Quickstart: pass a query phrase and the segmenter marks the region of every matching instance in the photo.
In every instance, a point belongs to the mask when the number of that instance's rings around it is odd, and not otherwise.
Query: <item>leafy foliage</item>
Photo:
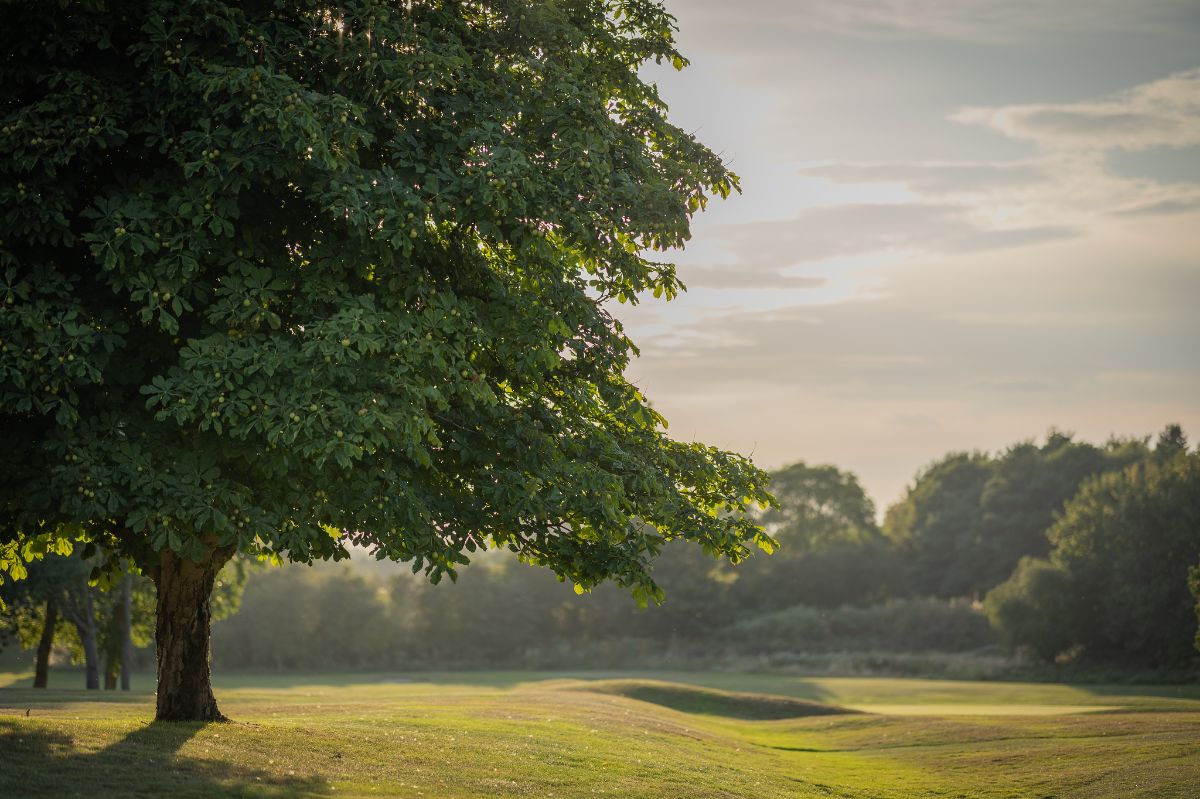
[[[351,542],[441,579],[483,548],[506,547],[584,590],[613,577],[643,601],[661,596],[648,565],[668,540],[684,537],[734,561],[771,542],[745,510],[768,499],[764,475],[739,456],[667,438],[664,420],[622,373],[636,349],[606,307],[608,299],[635,302],[642,292],[670,298],[682,288],[673,268],[650,257],[687,241],[691,214],[738,186],[719,158],[667,120],[665,104],[637,71],[648,60],[686,64],[672,43],[673,21],[658,3],[641,0],[321,3],[96,1],[7,7],[0,78],[0,423],[12,434],[0,484],[0,568],[19,576],[26,560],[84,541],[152,570],[165,548],[198,561],[217,550],[302,561],[344,558]]]
[[[1196,624],[1193,599],[1188,590],[1189,567],[1200,557],[1200,455],[1183,452],[1169,458],[1136,464],[1119,473],[1104,474],[1088,482],[1048,534],[1054,549],[1048,561],[1025,561],[1013,578],[990,593],[986,603],[991,620],[1016,643],[1026,644],[1048,659],[1073,649],[1086,658],[1159,668],[1193,659]]]
[[[779,502],[777,506],[766,510],[761,517],[765,528],[779,539],[803,548],[818,548],[838,543],[868,540],[877,537],[879,532],[875,520],[875,507],[854,474],[829,465],[810,466],[802,461],[771,473],[771,487]]]
[[[771,473],[771,488],[779,504],[760,515],[766,530],[781,543],[780,550],[770,558],[753,558],[733,574],[728,574],[727,599],[740,609],[761,611],[800,604],[827,607],[878,601],[899,588],[894,553],[875,522],[875,508],[854,474],[829,465],[810,465],[800,462]]]
[[[952,453],[921,472],[903,500],[889,508],[883,531],[897,544],[906,563],[911,594],[945,597],[980,596],[1007,578],[1023,557],[1045,557],[1051,549],[1045,533],[1058,513],[1089,476],[1112,471],[1148,457],[1149,451],[1141,441],[1112,440],[1102,447],[1075,441],[1068,435],[1053,431],[1042,445],[1021,441],[998,455]]]
[[[654,576],[667,592],[665,605],[648,614],[634,609],[622,591],[607,585],[581,600],[546,574],[530,570],[501,552],[475,559],[454,592],[439,591],[412,576],[378,569],[379,581],[346,573],[269,571],[251,576],[244,612],[216,627],[214,653],[221,666],[277,669],[529,666],[542,668],[634,666],[742,662],[760,657],[793,664],[821,653],[873,653],[868,657],[825,659],[821,668],[954,669],[958,675],[999,673],[994,669],[1035,668],[1040,677],[1062,674],[1021,658],[984,665],[1002,639],[1047,661],[1061,659],[1076,677],[1101,669],[1192,668],[1187,652],[1195,632],[1184,587],[1187,565],[1200,561],[1200,551],[1180,538],[1187,525],[1171,522],[1176,494],[1159,490],[1140,503],[1146,518],[1124,515],[1094,485],[1123,484],[1147,469],[1161,470],[1187,456],[1186,438],[1171,425],[1150,453],[1140,440],[1097,447],[1058,439],[1042,447],[1020,444],[995,457],[973,459],[989,464],[987,507],[1001,508],[999,485],[1012,490],[1003,503],[1017,508],[1024,490],[1071,476],[1064,464],[1091,463],[1097,452],[1113,460],[1143,453],[1136,465],[1084,481],[1084,488],[1066,504],[1059,526],[1039,534],[1050,559],[1024,556],[1009,579],[988,593],[984,605],[965,597],[944,599],[907,596],[915,548],[893,545],[875,529],[873,508],[852,474],[827,466],[792,465],[771,475],[778,506],[759,517],[782,546],[772,558],[753,558],[732,570],[682,541],[668,546],[654,564]],[[983,660],[938,665],[938,659],[891,657],[897,653],[966,652]],[[949,486],[971,486],[971,480],[923,482],[922,501],[929,502]],[[1105,540],[1120,535],[1120,545],[1074,544],[1090,554],[1066,557],[1067,541]],[[933,469],[971,471],[971,458],[949,457]],[[1038,470],[1039,480],[1024,480],[1018,467]],[[1032,514],[1013,521],[1014,530],[1037,521]],[[311,603],[293,602],[296,592],[319,599]],[[1154,653],[1160,644],[1176,654],[1160,657]],[[1119,625],[1137,625],[1138,631],[1113,632]],[[918,505],[928,517],[936,505]],[[1086,586],[1076,578],[1093,573]],[[1170,612],[1160,597],[1171,596]]]
[[[68,623],[54,626],[53,646],[76,664],[83,664],[87,656],[78,627],[89,624],[87,613],[91,616],[92,633],[97,636],[98,652],[94,653],[104,660],[104,668],[112,670],[120,663],[123,637],[121,581],[102,587],[88,583],[96,564],[76,557],[52,556],[28,564],[26,578],[0,585],[0,600],[5,604],[0,613],[0,635],[5,633],[23,649],[34,649],[44,630],[46,601],[52,600]],[[130,579],[131,611],[130,636],[136,648],[150,647],[154,642],[155,592],[153,584],[146,577],[129,573],[120,579]],[[236,560],[225,566],[219,577],[211,601],[213,617],[222,620],[237,612],[248,572],[244,560]]]
[[[1073,627],[1081,621],[1081,610],[1072,593],[1069,575],[1048,561],[1034,558],[1027,558],[1022,560],[1012,576],[987,594],[985,608],[991,622],[1005,637],[1010,645],[1028,648],[1044,661],[1050,661],[1071,649],[1076,635]]]
[[[25,579],[0,585],[0,599],[4,606],[0,616],[0,624],[10,630],[19,644],[26,649],[34,647],[41,632],[45,605],[48,600],[53,600],[60,609],[67,610],[63,617],[73,625],[82,620],[82,610],[86,604],[96,605],[100,592],[87,582],[92,565],[80,559],[52,556],[29,565]],[[69,648],[75,661],[81,663],[83,655],[78,636],[66,625],[60,625],[57,640]]]
[[[1188,583],[1190,591],[1196,600],[1195,611],[1197,626],[1196,634],[1194,637],[1195,648],[1200,651],[1200,564],[1189,568],[1189,579]]]

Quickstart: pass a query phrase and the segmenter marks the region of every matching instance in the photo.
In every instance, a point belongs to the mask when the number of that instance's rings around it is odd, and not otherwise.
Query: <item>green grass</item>
[[[410,674],[411,682],[382,681],[386,676],[324,675],[309,677],[221,676],[217,696],[234,724],[147,724],[153,698],[144,690],[125,695],[59,689],[34,692],[22,678],[1,679],[0,730],[0,796],[262,797],[353,796],[454,797],[828,797],[1193,797],[1200,785],[1200,686],[1117,687],[890,679],[826,679],[732,673]],[[75,682],[75,674],[54,673],[51,685]],[[866,712],[837,712],[840,705]]]

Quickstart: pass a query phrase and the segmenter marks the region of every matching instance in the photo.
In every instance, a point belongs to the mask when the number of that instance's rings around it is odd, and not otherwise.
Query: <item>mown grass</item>
[[[73,690],[31,691],[22,679],[0,690],[0,796],[263,797],[358,796],[451,797],[828,797],[1194,797],[1200,784],[1200,686],[1137,688],[882,679],[820,679],[770,675],[703,673],[642,675],[489,673],[412,675],[403,684],[360,675],[326,675],[306,678],[226,677],[217,680],[218,698],[233,724],[148,724],[153,699],[145,690],[124,695]],[[851,706],[863,712],[839,713],[836,706]]]

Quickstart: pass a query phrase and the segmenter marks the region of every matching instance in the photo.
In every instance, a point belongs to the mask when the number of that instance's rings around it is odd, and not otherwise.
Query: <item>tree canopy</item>
[[[196,579],[185,560],[210,577],[233,552],[303,561],[343,558],[352,543],[441,579],[481,548],[504,546],[586,590],[612,577],[644,601],[660,596],[647,564],[669,539],[686,538],[734,561],[771,542],[746,509],[768,501],[765,476],[743,457],[667,437],[663,419],[622,373],[636,350],[606,305],[648,293],[669,299],[682,288],[673,268],[654,253],[685,244],[692,213],[738,186],[719,158],[667,119],[665,103],[637,71],[647,60],[685,65],[672,40],[673,20],[656,1],[347,2],[92,2],[7,7],[0,85],[0,303],[0,420],[11,436],[0,482],[0,567],[19,576],[27,559],[85,541],[111,558],[129,557],[158,581],[161,626],[165,586]]]
[[[1195,657],[1196,605],[1189,591],[1189,568],[1200,555],[1200,456],[1185,449],[1089,480],[1047,534],[1054,548],[1048,560],[1026,559],[1011,579],[990,592],[985,603],[993,622],[1015,643],[1029,646],[1047,659],[1074,650],[1087,659],[1159,668],[1184,663]]]
[[[1150,451],[1142,440],[1111,440],[1102,446],[1074,440],[1071,435],[1052,431],[1041,446],[1032,441],[1020,442],[995,455],[951,453],[920,472],[904,498],[888,509],[883,530],[898,546],[906,561],[910,592],[928,596],[981,596],[1008,577],[1023,557],[1045,557],[1052,547],[1046,533],[1056,516],[1090,476],[1119,469],[1150,456]]]
[[[732,582],[726,593],[733,607],[753,608],[760,612],[799,604],[828,607],[879,600],[897,588],[895,555],[875,522],[875,507],[854,474],[830,465],[809,465],[801,461],[771,473],[771,489],[779,503],[761,514],[763,525],[782,546],[771,558],[753,558],[729,577]]]

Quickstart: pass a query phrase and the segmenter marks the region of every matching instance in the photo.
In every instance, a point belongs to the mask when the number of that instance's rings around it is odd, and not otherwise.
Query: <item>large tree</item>
[[[94,0],[6,5],[0,78],[0,304],[0,419],[8,442],[0,478],[0,562],[13,573],[38,553],[88,541],[112,558],[130,558],[157,583],[158,719],[220,719],[209,684],[209,597],[218,569],[237,551],[300,561],[345,558],[352,543],[441,579],[483,547],[507,547],[585,590],[611,577],[645,601],[659,596],[648,565],[669,539],[686,538],[735,561],[769,540],[745,510],[768,499],[764,475],[740,456],[667,438],[663,419],[622,373],[636,350],[608,309],[608,301],[675,295],[682,288],[673,268],[653,253],[684,245],[692,213],[738,186],[719,158],[667,120],[665,104],[639,71],[648,61],[685,65],[672,40],[673,20],[654,0],[331,2]]]

